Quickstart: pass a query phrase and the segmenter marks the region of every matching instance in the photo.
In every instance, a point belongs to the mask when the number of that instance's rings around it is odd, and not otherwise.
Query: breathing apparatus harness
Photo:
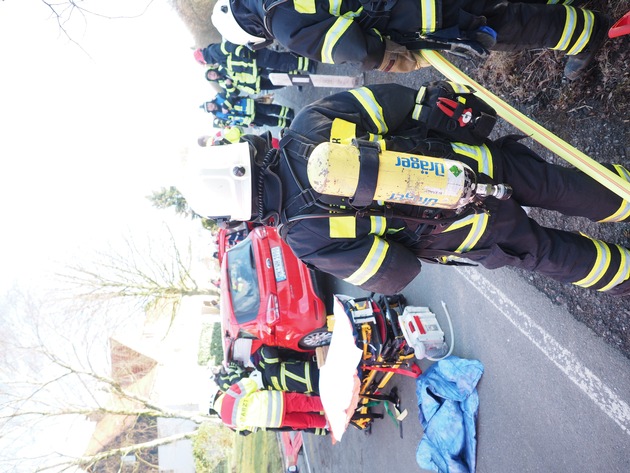
[[[361,153],[361,161],[369,164],[362,166],[361,189],[353,198],[345,198],[317,193],[310,185],[304,185],[300,180],[287,154],[287,150],[300,157],[306,162],[317,143],[312,141],[292,130],[286,129],[280,143],[280,157],[284,162],[300,192],[276,214],[279,218],[277,226],[280,233],[283,237],[291,226],[298,221],[307,219],[328,218],[335,216],[352,216],[358,218],[370,216],[377,216],[389,219],[395,218],[408,222],[417,235],[422,235],[439,233],[448,225],[466,216],[487,211],[481,199],[457,209],[446,209],[417,206],[408,206],[412,213],[402,213],[398,207],[387,202],[377,206],[372,202],[374,180],[378,166],[379,150],[378,144],[367,141],[355,141]],[[426,150],[438,155],[446,152],[453,154],[449,144],[439,140],[425,140]],[[293,216],[287,216],[287,210],[298,206]]]
[[[472,192],[467,191],[466,199],[461,206],[439,207],[406,202],[375,201],[375,192],[380,163],[381,149],[377,142],[354,140],[354,144],[358,149],[360,167],[358,171],[358,181],[354,195],[336,194],[315,190],[310,174],[308,183],[301,182],[291,158],[298,157],[307,166],[315,148],[323,143],[314,141],[291,129],[284,129],[279,150],[273,148],[266,151],[261,161],[256,163],[258,170],[257,185],[257,222],[277,227],[281,236],[285,238],[290,226],[301,220],[341,216],[364,217],[375,216],[406,221],[409,229],[415,233],[419,241],[444,230],[450,224],[467,216],[488,211],[485,202],[487,196],[505,200],[511,196],[511,189],[508,185],[478,184],[476,173],[462,163],[472,180]],[[412,116],[418,123],[418,133],[423,139],[412,151],[426,157],[432,156],[442,160],[460,161],[449,142],[463,142],[474,145],[481,145],[490,133],[496,120],[496,114],[494,110],[474,95],[474,89],[449,82],[439,81],[421,88],[416,98],[416,107]],[[299,191],[283,206],[283,186],[278,172],[281,159]]]

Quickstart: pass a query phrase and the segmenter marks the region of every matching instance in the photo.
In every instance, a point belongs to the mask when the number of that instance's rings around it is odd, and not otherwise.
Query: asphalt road
[[[487,271],[482,268],[451,268],[425,265],[422,273],[404,292],[410,305],[428,306],[437,315],[449,341],[454,340],[453,355],[483,362],[484,373],[478,386],[480,405],[477,427],[477,472],[483,473],[526,472],[628,472],[630,468],[630,361],[594,335],[568,313],[561,310],[510,270]],[[397,427],[389,417],[375,421],[370,435],[350,427],[340,442],[333,446],[330,437],[305,436],[300,471],[312,473],[382,473],[388,471],[422,471],[415,461],[415,453],[423,433],[418,417],[415,380],[397,374],[387,387],[398,386],[404,407],[410,411],[403,423],[402,438]],[[357,296],[366,293],[342,282],[333,281],[333,292]],[[441,301],[446,303],[453,322],[453,335],[449,334]],[[419,364],[424,371],[432,362],[421,360]]]

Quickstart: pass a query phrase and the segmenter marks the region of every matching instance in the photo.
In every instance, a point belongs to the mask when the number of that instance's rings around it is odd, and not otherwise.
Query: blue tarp
[[[424,430],[424,435],[417,449],[416,456],[417,463],[421,468],[442,473],[474,473],[476,466],[476,424],[479,402],[476,386],[483,373],[483,365],[480,361],[462,359],[454,356],[450,356],[433,364],[417,381],[416,392],[420,409],[419,418]]]

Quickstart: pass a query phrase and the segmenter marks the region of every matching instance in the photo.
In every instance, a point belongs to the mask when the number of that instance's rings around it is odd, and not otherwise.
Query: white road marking
[[[529,316],[517,306],[501,291],[477,271],[467,269],[465,275],[463,270],[456,268],[487,301],[495,307],[522,333],[581,390],[607,415],[627,434],[630,435],[630,406],[621,399],[571,352],[561,345]]]

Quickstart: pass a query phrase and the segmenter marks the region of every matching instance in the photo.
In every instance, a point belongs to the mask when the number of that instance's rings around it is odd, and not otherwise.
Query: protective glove
[[[201,48],[199,48],[194,51],[193,55],[195,59],[198,63],[202,65],[206,65],[207,64],[204,58],[203,53]]]
[[[385,51],[382,64],[376,69],[383,72],[396,72],[398,73],[411,72],[421,68],[429,66],[429,64],[419,53],[409,50],[405,47],[385,38]]]
[[[264,390],[265,388],[263,381],[262,374],[261,372],[257,370],[253,370],[249,375],[248,377],[256,382],[258,386],[259,390]]]

